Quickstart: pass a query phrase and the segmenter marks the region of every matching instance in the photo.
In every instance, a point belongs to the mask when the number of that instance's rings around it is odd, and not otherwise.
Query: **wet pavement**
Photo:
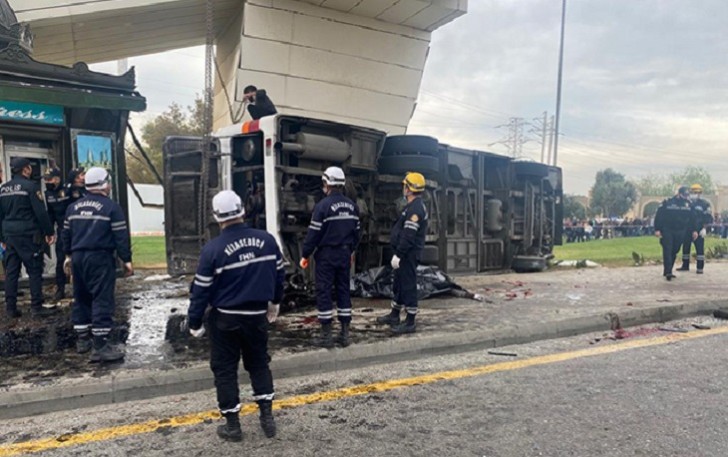
[[[694,273],[681,274],[675,281],[667,282],[660,275],[660,267],[654,266],[624,268],[562,269],[542,273],[485,275],[454,277],[456,282],[471,292],[483,295],[485,301],[440,297],[423,301],[418,319],[418,333],[404,338],[421,338],[436,335],[517,325],[532,322],[548,322],[603,313],[617,313],[621,310],[638,309],[727,299],[725,280],[728,274],[728,263],[711,262],[706,268],[706,274],[699,276]],[[97,377],[116,372],[132,372],[136,370],[165,370],[207,363],[207,340],[184,339],[171,344],[164,339],[171,316],[186,314],[188,282],[187,278],[167,278],[158,272],[143,272],[133,278],[119,281],[117,287],[118,319],[130,314],[125,362],[110,366],[88,365],[86,356],[79,356],[70,348],[50,354],[2,358],[0,365],[0,389],[10,390],[29,388],[35,385],[54,384],[63,378],[81,382],[88,377]],[[311,350],[310,340],[318,328],[315,308],[306,308],[281,316],[270,331],[271,355],[275,358]],[[374,319],[389,309],[389,300],[353,299],[352,339],[354,344],[364,344],[392,338],[387,328],[375,325]],[[36,321],[24,320],[13,325],[39,325]],[[0,323],[0,331],[7,330],[8,323]]]

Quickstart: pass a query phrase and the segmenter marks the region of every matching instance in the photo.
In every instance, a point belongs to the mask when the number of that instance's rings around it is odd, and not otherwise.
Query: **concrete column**
[[[218,37],[218,58],[228,93],[235,97],[234,109],[240,105],[244,87],[250,84],[266,90],[280,112],[362,125],[385,130],[393,134],[404,132],[413,113],[430,42],[431,32],[349,12],[342,12],[293,0],[246,0],[240,19],[242,27],[230,27]],[[229,108],[218,80],[215,115],[216,129],[230,122]],[[239,51],[236,63],[232,54]]]

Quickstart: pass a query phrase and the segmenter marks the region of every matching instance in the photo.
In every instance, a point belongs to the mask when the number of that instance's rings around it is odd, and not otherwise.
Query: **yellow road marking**
[[[441,372],[428,375],[398,379],[282,399],[274,403],[274,409],[292,408],[378,392],[385,392],[400,388],[433,383],[440,381],[458,379],[561,362],[581,358],[614,353],[631,349],[648,347],[728,333],[728,326],[714,329],[697,331],[686,333],[678,333],[653,338],[632,340],[605,346],[567,352],[544,355],[521,360],[497,363],[466,369]],[[107,441],[129,436],[151,433],[161,429],[195,425],[221,417],[217,411],[204,412],[102,429],[98,430],[0,446],[0,457],[4,457],[76,446],[96,442]],[[248,404],[242,408],[241,415],[249,415],[255,413],[258,409],[256,405]]]

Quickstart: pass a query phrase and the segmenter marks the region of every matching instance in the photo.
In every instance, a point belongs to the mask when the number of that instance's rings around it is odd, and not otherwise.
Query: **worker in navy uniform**
[[[85,172],[83,167],[79,167],[71,170],[68,176],[68,183],[66,186],[66,193],[69,197],[69,204],[73,203],[86,195],[85,184]]]
[[[12,318],[19,318],[22,314],[17,307],[18,283],[22,265],[28,273],[31,298],[31,312],[34,316],[41,317],[52,314],[54,310],[43,307],[42,274],[45,247],[56,241],[51,223],[48,216],[42,192],[38,184],[30,179],[32,172],[31,162],[24,158],[14,158],[11,164],[12,179],[0,187],[0,241],[4,247],[5,290],[6,314]]]
[[[65,296],[65,288],[67,281],[63,266],[65,257],[61,235],[64,226],[65,214],[70,202],[70,197],[62,184],[61,177],[61,171],[54,167],[47,170],[44,176],[46,189],[45,194],[49,217],[51,223],[55,228],[58,241],[55,246],[56,260],[55,274],[56,288],[54,299],[56,301],[62,300]]]
[[[319,346],[329,348],[333,347],[332,328],[333,314],[332,285],[337,298],[337,317],[341,325],[341,329],[337,339],[340,345],[345,347],[350,344],[349,330],[352,317],[351,309],[350,286],[351,259],[358,245],[360,237],[360,230],[359,210],[355,203],[342,193],[346,181],[343,169],[336,167],[328,167],[322,177],[325,196],[315,207],[304,243],[300,265],[304,269],[308,268],[310,255],[314,254],[315,264],[315,277],[318,317],[321,327],[321,334],[313,343]]]
[[[121,206],[109,198],[111,186],[109,173],[104,168],[92,167],[85,175],[85,186],[87,193],[83,198],[69,205],[62,235],[66,258],[64,265],[68,274],[72,271],[74,301],[72,311],[72,319],[77,336],[77,351],[82,354],[91,351],[90,362],[113,362],[123,358],[125,354],[108,340],[112,329],[115,306],[114,298],[116,278],[116,255],[123,261],[126,276],[133,275],[133,269],[128,227]]]
[[[694,242],[695,246],[697,261],[697,274],[703,274],[704,264],[705,259],[704,252],[705,237],[707,233],[706,225],[707,226],[713,223],[713,218],[710,204],[708,201],[701,198],[703,191],[701,184],[693,184],[690,188],[690,201],[693,209],[695,221],[695,225],[694,229],[698,232],[698,237],[693,240],[691,230],[687,230],[682,249],[682,266],[676,271],[689,271],[689,267],[691,246]]]
[[[403,182],[403,194],[407,203],[399,218],[392,229],[390,241],[394,254],[390,262],[394,273],[393,296],[390,314],[378,318],[377,323],[390,325],[395,334],[415,333],[416,327],[415,319],[418,311],[418,305],[416,271],[424,247],[428,221],[428,215],[423,201],[421,197],[426,185],[424,176],[419,173],[408,173]],[[406,312],[405,322],[400,324],[400,312],[404,308]]]
[[[277,113],[277,109],[269,97],[264,89],[258,90],[255,86],[249,85],[244,90],[244,99],[249,103],[247,109],[253,120],[257,120],[263,117],[275,114]]]
[[[227,423],[217,428],[217,435],[228,441],[242,441],[242,432],[239,420],[240,398],[238,379],[238,367],[241,356],[245,370],[249,373],[254,399],[259,406],[261,427],[268,438],[275,436],[276,426],[272,413],[274,391],[272,375],[269,368],[268,341],[268,324],[276,320],[283,295],[285,275],[285,263],[275,238],[267,232],[249,227],[242,222],[245,211],[239,196],[228,189],[217,194],[212,200],[213,214],[221,229],[220,235],[209,242],[202,249],[196,274],[191,287],[191,296],[186,324],[193,336],[200,337],[204,334],[203,319],[206,309],[210,307],[208,325],[211,342],[211,368],[214,375],[219,409]]]
[[[677,195],[665,200],[658,209],[654,221],[655,235],[660,238],[663,256],[663,276],[669,281],[677,277],[672,273],[676,257],[688,230],[693,241],[698,238],[698,232],[694,230],[695,226],[694,212],[689,199],[689,189],[685,186],[680,186]]]

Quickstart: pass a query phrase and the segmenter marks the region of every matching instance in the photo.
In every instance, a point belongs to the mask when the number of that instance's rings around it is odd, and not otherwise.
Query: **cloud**
[[[596,171],[610,166],[634,178],[652,172],[670,172],[692,163],[712,170],[717,180],[728,183],[728,167],[723,159],[728,128],[728,46],[723,23],[728,14],[728,3],[721,0],[686,2],[675,0],[645,0],[638,2],[623,0],[574,0],[568,2],[565,51],[559,166],[563,166],[567,192],[585,193],[593,182]],[[500,139],[505,132],[492,128],[507,122],[510,115],[530,120],[545,111],[554,112],[561,2],[536,0],[517,2],[489,0],[471,3],[470,13],[435,33],[421,95],[409,132],[433,135],[448,143],[504,153],[505,148],[486,145]],[[529,157],[540,158],[540,146],[535,143],[523,147]]]

